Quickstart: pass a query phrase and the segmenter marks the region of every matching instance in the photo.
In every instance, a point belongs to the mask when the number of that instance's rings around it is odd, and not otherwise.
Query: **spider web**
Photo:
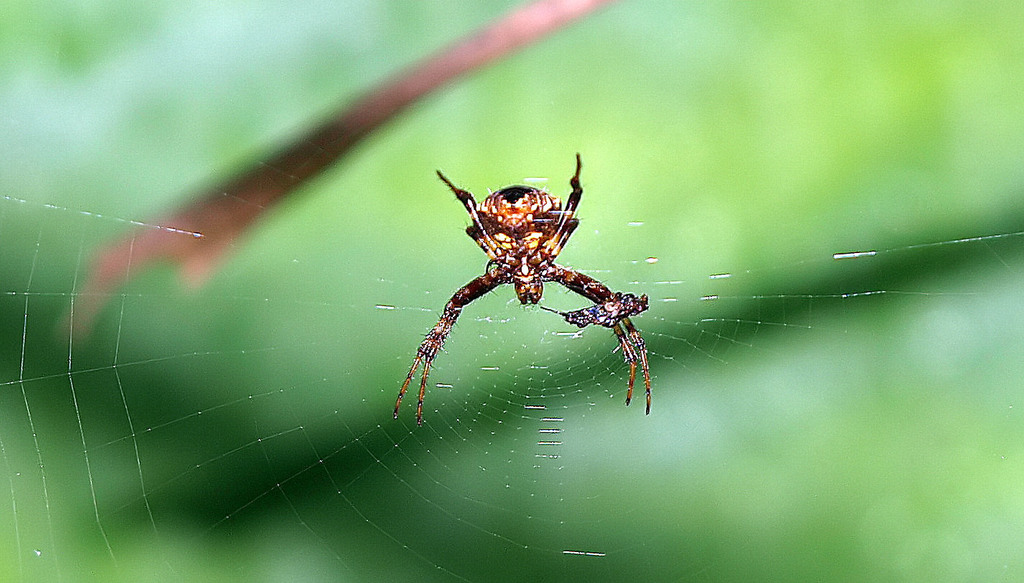
[[[913,489],[965,466],[985,473],[960,485],[986,493],[972,503],[982,515],[1007,503],[989,484],[1010,479],[1017,423],[1014,347],[997,345],[1018,334],[1022,232],[1008,232],[880,249],[837,251],[768,269],[782,282],[813,281],[801,272],[828,274],[808,289],[753,294],[743,288],[754,271],[714,272],[693,280],[669,279],[655,256],[640,257],[591,274],[626,290],[652,294],[652,309],[638,319],[650,348],[655,395],[652,416],[623,405],[626,368],[608,330],[571,331],[547,313],[519,306],[510,290],[490,294],[466,309],[432,375],[423,428],[416,428],[411,406],[391,421],[390,404],[422,332],[432,324],[448,290],[427,292],[365,272],[354,298],[323,300],[249,280],[247,295],[227,292],[254,267],[250,262],[196,293],[167,293],[165,275],[141,275],[113,298],[101,325],[87,336],[72,336],[61,323],[74,318],[84,258],[93,242],[121,229],[124,219],[5,197],[0,208],[0,238],[5,249],[3,416],[0,451],[5,479],[4,564],[22,579],[78,579],[83,567],[100,574],[229,578],[237,568],[294,577],[328,576],[495,580],[511,575],[495,565],[516,565],[512,578],[559,578],[581,574],[612,579],[635,571],[656,578],[719,580],[735,569],[714,545],[729,545],[730,521],[742,521],[751,546],[804,541],[838,507],[862,522],[832,526],[860,538],[860,553],[880,553],[875,531],[898,519],[915,544],[945,545],[951,530],[975,524],[958,542],[978,549],[993,524],[1013,529],[1011,517],[945,516],[928,525],[907,504],[941,503]],[[886,281],[886,261],[904,268],[910,264],[951,263],[981,274],[968,282],[906,280],[901,287],[869,287],[864,282]],[[924,473],[892,487],[899,459]],[[366,321],[357,340],[321,331],[352,326],[347,320]],[[574,296],[549,289],[545,303],[566,307],[580,303]],[[857,479],[869,483],[859,493],[882,488],[883,502],[858,500]],[[911,560],[935,559],[936,550],[900,548]],[[251,552],[243,565],[222,559],[223,549]],[[295,257],[272,268],[291,275],[307,258]],[[618,226],[639,236],[648,224],[631,220]],[[221,329],[230,337],[212,341],[200,332]],[[876,473],[858,477],[857,467],[881,463]],[[421,303],[395,303],[391,298],[419,294]],[[895,438],[921,441],[905,447],[887,441]],[[1005,544],[989,553],[1018,553]],[[864,558],[847,549],[849,565]]]
[[[542,185],[563,195],[575,147],[584,151],[582,222],[559,261],[597,278],[614,290],[649,294],[652,308],[634,320],[650,348],[654,408],[623,404],[628,370],[608,329],[574,330],[553,314],[518,305],[511,288],[500,289],[467,306],[432,371],[421,428],[408,399],[398,420],[390,419],[394,399],[418,344],[453,291],[483,271],[485,258],[463,232],[467,220],[442,184],[432,184],[436,164],[468,188],[519,182],[519,160],[460,170],[465,150],[418,156],[445,127],[462,136],[480,134],[470,90],[455,91],[436,119],[427,113],[360,153],[301,200],[268,217],[202,289],[183,289],[170,269],[123,265],[130,282],[102,301],[105,308],[88,331],[72,326],[82,316],[83,284],[96,248],[135,229],[167,229],[146,219],[189,179],[218,162],[172,157],[159,127],[185,121],[195,112],[156,123],[157,143],[126,137],[121,155],[157,150],[162,161],[132,171],[131,159],[82,158],[111,175],[99,181],[72,163],[55,177],[9,166],[0,204],[0,576],[16,580],[649,580],[866,579],[1021,578],[1021,422],[1022,238],[1015,119],[967,89],[986,78],[983,71],[950,90],[949,102],[967,94],[966,145],[922,153],[928,160],[857,158],[868,178],[827,185],[831,206],[807,213],[796,194],[813,173],[819,134],[781,133],[799,144],[791,158],[770,158],[772,173],[750,174],[741,151],[709,152],[673,142],[679,126],[632,129],[671,154],[613,152],[601,125],[578,131],[544,118],[566,170]],[[682,110],[673,119],[714,150],[714,135],[740,133],[742,143],[775,144],[727,125],[740,108],[699,99],[714,131],[707,134]],[[608,16],[603,25],[620,33],[674,13],[668,3]],[[722,64],[714,18],[683,19],[710,64]],[[729,74],[681,61],[695,47],[666,44],[658,56],[686,68],[686,86]],[[321,21],[310,16],[325,37],[359,38],[361,17]],[[546,288],[543,304],[566,311],[587,302],[553,285]],[[903,153],[883,136],[831,135],[828,143],[862,140],[889,156]],[[599,27],[574,40],[599,48],[616,36]],[[520,62],[496,80],[502,89],[521,71],[537,72],[536,62]],[[69,148],[80,155],[105,136],[100,127]],[[156,197],[104,197],[95,191],[115,186]],[[713,205],[734,190],[752,196],[735,207]],[[754,100],[794,100],[770,84]],[[739,176],[706,169],[720,155]],[[286,33],[265,38],[267,54],[277,54]],[[107,113],[120,105],[106,94],[91,106]],[[2,160],[38,159],[31,144]],[[782,63],[793,47],[782,43],[772,55]],[[930,16],[942,33],[943,3]],[[30,134],[4,119],[14,138]],[[760,51],[741,43],[744,62]]]

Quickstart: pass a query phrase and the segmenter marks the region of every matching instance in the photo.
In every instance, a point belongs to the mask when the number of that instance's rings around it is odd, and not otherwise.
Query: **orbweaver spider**
[[[556,282],[594,302],[593,306],[569,312],[544,309],[559,314],[569,323],[582,328],[592,324],[611,328],[617,337],[625,359],[630,366],[626,404],[631,402],[638,362],[641,367],[646,391],[646,414],[650,413],[651,398],[650,377],[646,347],[642,337],[629,318],[648,309],[648,298],[627,293],[613,292],[596,279],[555,263],[555,259],[578,225],[575,213],[582,195],[580,181],[581,159],[577,153],[575,174],[570,180],[571,191],[564,208],[560,199],[542,190],[524,186],[509,186],[491,194],[478,206],[472,193],[457,187],[438,170],[438,176],[464,205],[472,221],[466,232],[489,257],[485,274],[474,279],[456,292],[445,306],[439,321],[428,333],[417,351],[413,364],[399,392],[394,409],[394,418],[398,417],[401,402],[418,367],[423,364],[417,407],[417,424],[422,426],[422,411],[428,375],[433,361],[464,307],[500,285],[511,283],[521,304],[536,304],[541,300],[544,282]]]

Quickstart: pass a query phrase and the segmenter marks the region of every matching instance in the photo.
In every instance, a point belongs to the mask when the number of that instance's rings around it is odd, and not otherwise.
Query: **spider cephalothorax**
[[[648,296],[614,292],[593,278],[553,262],[579,223],[574,214],[583,192],[579,181],[582,160],[576,155],[576,171],[570,182],[572,190],[563,208],[561,199],[541,190],[524,186],[509,186],[491,194],[478,206],[472,194],[457,187],[438,170],[438,176],[466,207],[472,221],[466,230],[489,257],[486,273],[457,291],[445,307],[440,319],[419,347],[415,360],[400,390],[393,415],[397,418],[401,401],[419,365],[423,364],[417,411],[417,423],[422,425],[422,405],[431,364],[463,308],[474,300],[503,284],[512,284],[521,304],[536,304],[542,299],[544,282],[556,282],[594,302],[594,306],[570,312],[557,312],[570,323],[582,328],[592,324],[611,328],[618,337],[625,359],[630,366],[626,404],[631,400],[637,365],[641,365],[646,391],[646,413],[650,413],[650,380],[646,349],[642,338],[628,318],[648,309]]]

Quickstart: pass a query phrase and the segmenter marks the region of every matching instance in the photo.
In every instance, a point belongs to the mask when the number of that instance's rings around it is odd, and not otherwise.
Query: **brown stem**
[[[110,291],[123,284],[131,274],[158,260],[176,262],[185,280],[196,287],[205,281],[237,237],[276,202],[335,162],[363,138],[419,99],[466,73],[500,58],[615,0],[538,0],[515,10],[479,31],[402,71],[366,93],[335,117],[298,138],[276,155],[237,177],[202,194],[192,203],[175,214],[154,223],[174,228],[147,228],[130,233],[123,239],[100,250],[81,292],[75,316],[77,324],[88,325]]]

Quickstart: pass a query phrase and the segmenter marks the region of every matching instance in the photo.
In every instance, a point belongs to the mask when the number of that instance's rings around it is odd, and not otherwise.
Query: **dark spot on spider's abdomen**
[[[509,186],[498,191],[497,194],[503,197],[506,202],[510,203],[514,203],[523,197],[535,190],[531,188],[523,186]]]

